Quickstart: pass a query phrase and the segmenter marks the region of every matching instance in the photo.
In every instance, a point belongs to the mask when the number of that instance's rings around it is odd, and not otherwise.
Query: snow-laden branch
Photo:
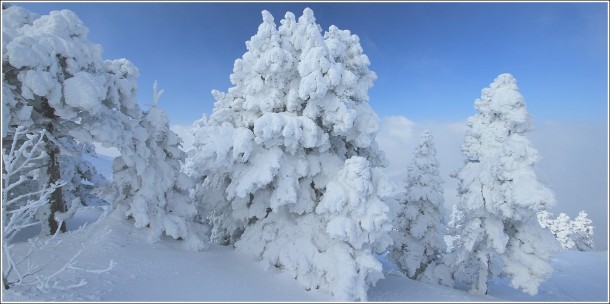
[[[159,91],[158,90],[157,82],[155,79],[153,86],[153,102],[152,106],[155,107],[157,107],[159,98],[160,98],[164,91],[163,89]]]

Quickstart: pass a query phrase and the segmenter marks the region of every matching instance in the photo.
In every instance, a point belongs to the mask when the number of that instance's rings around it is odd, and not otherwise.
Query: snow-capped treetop
[[[524,99],[518,89],[516,79],[510,74],[506,73],[498,76],[488,88],[483,89],[481,99],[475,102],[475,106],[481,114],[490,116],[497,115],[500,119],[506,123],[506,127],[512,132],[520,133],[530,131],[532,126],[532,121],[526,110]]]
[[[405,188],[407,195],[407,201],[416,202],[422,200],[426,200],[433,204],[436,208],[443,208],[444,200],[443,195],[444,191],[442,187],[443,180],[440,176],[439,165],[436,155],[436,150],[434,146],[432,135],[429,130],[425,130],[421,135],[420,144],[416,147],[412,163],[409,165],[407,175],[405,179],[406,183]]]
[[[523,96],[519,92],[515,78],[510,74],[505,74],[500,75],[487,87],[482,90],[480,98],[475,101],[476,115],[470,117],[467,121],[468,128],[462,150],[463,154],[471,160],[479,160],[497,152],[506,138],[511,135],[516,133],[520,134],[532,130],[532,122],[531,118],[527,112]],[[486,141],[485,149],[481,149],[481,142]]]

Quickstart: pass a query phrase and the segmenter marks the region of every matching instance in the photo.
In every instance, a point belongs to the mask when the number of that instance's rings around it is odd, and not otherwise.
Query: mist
[[[562,212],[574,219],[581,210],[586,211],[594,226],[594,239],[596,250],[607,249],[608,227],[608,132],[605,124],[597,124],[544,122],[535,125],[535,130],[526,135],[543,159],[536,164],[535,169],[539,180],[554,192],[557,204],[549,210],[555,217]],[[430,130],[434,138],[441,175],[444,181],[445,199],[448,212],[457,201],[457,180],[449,176],[460,169],[463,163],[460,147],[464,138],[465,123],[414,122],[403,116],[388,116],[381,119],[381,129],[376,139],[389,161],[389,166],[384,171],[400,191],[404,185],[403,179],[415,148],[419,141],[420,134],[426,129]]]

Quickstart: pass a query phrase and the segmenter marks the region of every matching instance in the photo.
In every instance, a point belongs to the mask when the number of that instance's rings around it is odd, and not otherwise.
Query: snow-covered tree
[[[545,210],[538,213],[538,219],[541,226],[550,230],[564,249],[584,251],[588,251],[593,250],[594,246],[593,239],[593,230],[592,221],[587,218],[587,214],[584,210],[579,212],[578,216],[573,221],[566,213],[560,213],[556,219],[551,219],[552,214]]]
[[[52,184],[61,178],[61,155],[71,152],[60,143],[76,140],[83,143],[89,143],[94,139],[105,144],[118,145],[120,136],[129,137],[129,134],[121,134],[121,120],[127,119],[121,110],[135,106],[135,100],[124,100],[121,107],[112,103],[107,94],[115,89],[109,87],[108,79],[112,77],[101,58],[101,48],[87,41],[88,30],[73,12],[65,10],[52,12],[48,15],[39,16],[17,6],[12,6],[2,11],[3,18],[3,108],[6,109],[3,123],[7,126],[23,126],[33,131],[44,129],[47,133],[45,146],[47,155],[46,168],[41,174],[41,181],[46,179],[48,184]],[[59,188],[51,195],[51,203],[44,208],[48,208],[48,233],[54,233],[56,229],[65,230],[65,226],[58,227],[53,213],[66,210],[66,202]],[[11,134],[2,134],[7,136],[2,139],[10,141]],[[128,88],[124,85],[120,90]]]
[[[74,156],[69,146],[61,143],[85,143],[98,142],[104,146],[118,148],[121,154],[113,163],[113,180],[106,195],[117,206],[125,206],[127,216],[135,218],[137,227],[151,226],[151,239],[156,239],[163,232],[176,238],[194,237],[186,242],[190,248],[200,248],[203,243],[190,229],[195,208],[188,203],[188,189],[191,185],[188,177],[178,172],[184,156],[179,150],[180,140],[177,135],[169,130],[169,123],[164,113],[155,106],[143,113],[136,101],[138,69],[126,59],[102,60],[100,46],[87,41],[88,30],[73,12],[66,10],[52,12],[48,15],[39,16],[17,6],[12,6],[3,10],[3,110],[7,109],[3,118],[3,126],[23,126],[31,130],[46,130],[47,168],[39,180],[51,184],[61,178],[61,156]],[[56,225],[54,213],[64,210],[62,192],[56,190],[51,197],[51,209],[47,213],[51,223]],[[76,162],[69,161],[63,164],[70,166]],[[10,133],[2,139],[10,141]],[[50,234],[58,227],[51,226]],[[71,168],[63,168],[63,172],[68,172]]]
[[[444,202],[442,180],[439,174],[439,166],[436,156],[436,151],[431,133],[427,129],[421,136],[420,145],[416,147],[413,159],[409,165],[405,182],[405,192],[401,192],[396,198],[400,208],[395,211],[396,215],[392,237],[394,243],[390,250],[389,256],[409,278],[448,285],[452,285],[449,269],[442,261],[442,256],[446,248],[444,240],[445,227],[444,222]]]
[[[374,253],[383,251],[390,243],[388,233],[391,227],[384,200],[391,195],[391,186],[380,169],[386,162],[375,141],[379,121],[368,104],[368,91],[376,75],[368,70],[369,60],[362,52],[358,37],[333,26],[323,37],[311,9],[305,9],[298,21],[289,11],[277,29],[270,12],[262,11],[263,21],[256,34],[246,44],[248,51],[235,62],[231,80],[234,86],[227,93],[213,92],[216,99],[215,108],[209,119],[205,116],[194,124],[195,141],[186,163],[186,170],[197,183],[192,197],[199,203],[199,219],[212,227],[211,240],[223,244],[234,244],[237,249],[252,254],[267,265],[282,268],[291,274],[307,288],[323,288],[342,300],[366,299],[367,287],[382,276],[381,265],[375,258]]]
[[[181,164],[184,160],[186,155],[180,148],[181,140],[169,127],[169,121],[165,113],[156,106],[160,96],[155,83],[153,87],[154,93],[153,105],[144,114],[135,130],[137,135],[132,139],[132,145],[122,148],[121,155],[113,161],[113,176],[118,182],[114,184],[112,200],[116,206],[124,206],[126,215],[135,219],[135,227],[151,227],[151,232],[149,236],[152,241],[156,241],[164,233],[176,239],[184,239],[186,248],[198,250],[205,246],[204,239],[199,233],[200,226],[193,222],[196,212],[196,207],[191,203],[188,192],[193,186],[192,180],[185,174],[180,171]]]
[[[465,139],[462,150],[466,163],[455,176],[459,183],[458,193],[459,197],[458,208],[464,216],[460,224],[459,235],[455,249],[455,264],[456,276],[472,283],[470,292],[487,293],[487,281],[497,275],[509,276],[511,288],[519,288],[530,294],[537,294],[539,284],[550,276],[552,269],[549,263],[550,256],[559,248],[551,233],[538,224],[537,213],[555,203],[553,193],[538,181],[532,166],[541,158],[524,135],[532,129],[532,121],[526,110],[524,99],[518,90],[516,80],[509,74],[500,74],[490,86],[482,90],[481,98],[475,101],[476,114],[468,119]]]

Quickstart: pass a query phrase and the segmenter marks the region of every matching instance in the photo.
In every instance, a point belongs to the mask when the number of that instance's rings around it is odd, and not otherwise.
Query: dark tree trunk
[[[55,234],[58,228],[61,229],[62,232],[66,232],[66,223],[62,221],[61,227],[58,227],[59,223],[54,218],[56,212],[66,212],[66,206],[62,194],[62,189],[57,187],[51,195],[50,202],[50,211],[49,219],[50,233]],[[49,185],[54,183],[60,180],[61,176],[60,177],[59,157],[58,159],[59,150],[55,143],[48,141],[47,144],[47,153],[49,157],[48,173],[50,177],[49,181]]]
[[[66,205],[63,199],[61,188],[56,188],[54,192],[51,194],[50,203],[50,212],[48,220],[48,223],[50,227],[50,233],[55,234],[58,228],[64,233],[66,230],[66,224],[64,221],[59,228],[59,223],[55,221],[55,212],[64,212],[67,210]],[[46,140],[46,151],[49,157],[48,171],[49,177],[49,185],[55,183],[61,179],[60,171],[59,158],[60,149],[53,141],[48,138]],[[42,114],[51,121],[47,123],[46,127],[48,134],[55,134],[52,122],[55,119],[54,110],[45,99],[42,104]]]

